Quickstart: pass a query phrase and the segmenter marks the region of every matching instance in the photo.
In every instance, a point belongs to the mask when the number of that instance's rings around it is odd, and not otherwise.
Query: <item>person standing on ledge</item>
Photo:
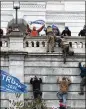
[[[81,71],[80,75],[82,79],[80,85],[80,91],[79,95],[84,95],[84,86],[86,86],[86,63],[84,66],[83,64],[83,68],[80,61],[79,63],[79,67]]]
[[[55,41],[55,37],[53,33],[53,30],[51,26],[47,26],[46,30],[45,30],[47,38],[47,52],[52,51],[50,52],[54,52]]]
[[[42,83],[42,79],[41,78],[37,78],[36,76],[33,78],[31,78],[30,83],[31,83],[33,87],[33,91],[34,99],[38,98],[40,95],[40,99],[42,96],[42,92],[40,90],[40,84]]]
[[[3,31],[0,27],[0,37],[3,36]],[[0,39],[0,47],[2,47],[2,41]]]
[[[43,31],[42,30],[45,26],[45,24],[40,28],[37,30],[35,26],[34,26],[32,30],[30,28],[28,24],[27,25],[26,33],[28,36],[28,34],[33,37],[35,37],[39,35],[39,32]]]
[[[70,79],[66,77],[62,77],[62,78],[61,82],[58,77],[57,79],[57,83],[61,84],[59,85],[60,87],[60,91],[57,92],[57,97],[61,100],[59,101],[60,103],[60,109],[64,108],[65,109],[66,109],[66,102],[68,89],[70,84],[71,84],[71,80]]]
[[[64,36],[71,36],[71,32],[68,27],[65,27],[65,30],[63,30],[61,35]]]

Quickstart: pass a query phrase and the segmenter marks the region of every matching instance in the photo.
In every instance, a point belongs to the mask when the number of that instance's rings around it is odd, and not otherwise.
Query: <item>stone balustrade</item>
[[[5,51],[9,50],[7,51],[12,50],[12,51],[15,50],[19,50],[17,51],[23,50],[21,51],[26,52],[31,53],[29,52],[35,53],[33,52],[37,53],[41,52],[46,53],[47,45],[47,41],[46,36],[31,37],[22,37],[24,36],[20,37],[17,38],[15,34],[15,36],[11,37],[13,36],[3,36],[1,37],[2,45],[1,50],[3,51],[7,50]],[[79,37],[70,36],[72,37],[66,37],[66,39],[69,43],[70,47],[71,48],[73,49],[75,53],[85,53],[85,39],[84,35],[83,37],[77,36]],[[58,43],[56,41],[55,52],[60,53],[61,53],[61,49],[62,48],[58,47]],[[59,37],[58,35],[57,37]]]
[[[25,38],[24,43],[24,47],[46,47],[47,43],[46,36],[41,36],[37,37],[31,37]],[[76,37],[72,36],[70,37],[65,37],[69,43],[71,47],[76,48],[84,48],[85,46],[85,39],[84,41],[85,37],[84,37],[77,36],[79,37],[74,36]],[[58,35],[57,37],[59,37]]]

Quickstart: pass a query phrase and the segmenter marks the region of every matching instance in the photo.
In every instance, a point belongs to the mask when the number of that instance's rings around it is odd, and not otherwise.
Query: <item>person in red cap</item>
[[[34,26],[32,30],[30,28],[28,24],[27,23],[27,28],[26,33],[33,37],[35,37],[39,35],[39,32],[43,31],[41,30],[46,26],[44,25],[40,28],[37,30],[35,26]]]

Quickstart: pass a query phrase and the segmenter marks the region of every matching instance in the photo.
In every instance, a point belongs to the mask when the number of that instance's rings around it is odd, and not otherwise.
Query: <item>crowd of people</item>
[[[65,28],[61,33],[58,27],[54,25],[45,27],[45,25],[44,25],[39,29],[37,31],[35,25],[32,30],[30,28],[28,24],[27,25],[26,34],[33,37],[38,36],[39,36],[39,32],[41,32],[44,27],[45,34],[47,35],[47,32],[52,31],[53,33],[53,35],[58,36],[71,36],[71,29],[70,31],[69,27],[65,26]],[[82,30],[81,29],[78,35],[79,36],[86,36],[86,26],[85,24]],[[51,29],[47,31],[48,28],[52,28]]]
[[[50,49],[51,52],[55,52],[54,51],[55,42],[58,42],[58,46],[62,48],[62,52],[66,52],[65,51],[70,55],[71,55],[71,52],[73,56],[74,52],[69,50],[69,43],[66,41],[64,36],[71,36],[71,32],[69,28],[68,27],[64,27],[66,28],[62,31],[62,34],[60,31],[58,27],[54,25],[45,27],[45,25],[42,26],[38,29],[37,30],[35,26],[34,25],[33,29],[30,29],[29,25],[27,25],[26,33],[25,34],[32,37],[36,37],[40,35],[39,34],[44,28],[45,33],[47,37],[47,51],[48,53]],[[68,93],[69,85],[72,83],[70,79],[66,77],[62,77],[62,80],[59,80],[59,78],[57,78],[57,83],[59,83],[60,90],[57,92],[57,96],[60,101],[59,100],[60,104],[60,109],[66,109],[66,101]],[[37,76],[33,77],[35,78],[31,78],[30,83],[32,84],[33,88],[33,93],[34,99],[38,98],[38,97],[42,98],[42,92],[40,86],[43,83],[41,78],[37,78]],[[79,63],[79,67],[81,70],[81,71],[80,75],[82,79],[80,85],[80,93],[78,94],[83,95],[84,93],[84,87],[86,84],[86,65],[85,65],[82,67],[81,63]],[[86,24],[80,32],[79,32],[78,36],[86,36]],[[11,26],[9,26],[7,30],[7,34],[9,34],[13,31]],[[0,29],[0,36],[3,36],[3,31],[4,30]],[[0,46],[2,46],[1,40],[0,42]],[[61,36],[58,38],[56,38],[56,36]],[[51,46],[50,48],[48,47]]]
[[[47,37],[47,48],[46,52],[50,52],[48,51],[54,52],[54,48],[57,41],[58,42],[58,46],[62,48],[62,52],[66,51],[68,53],[66,54],[73,55],[74,53],[74,52],[69,50],[69,45],[67,41],[65,40],[65,36],[71,36],[71,32],[69,28],[66,26],[64,30],[63,29],[62,34],[60,31],[58,27],[54,25],[45,27],[45,25],[44,25],[40,28],[37,30],[36,27],[33,27],[32,31],[27,23],[26,35],[30,36],[35,37],[39,36],[39,32],[41,32],[44,27],[44,30]],[[81,36],[86,36],[86,25],[84,25],[83,30],[80,31],[78,35]],[[60,36],[60,38],[55,37],[57,36]]]
[[[58,27],[54,25],[45,27],[45,24],[38,29],[37,30],[35,26],[33,26],[33,29],[30,29],[29,25],[27,23],[27,28],[25,34],[33,37],[39,36],[39,33],[44,29],[46,36],[48,31],[47,32],[47,28],[51,28],[51,30],[48,30],[53,32],[53,35],[58,36],[71,36],[71,29],[70,31],[69,27],[65,26],[64,30],[61,32],[60,31]],[[81,29],[78,35],[79,36],[86,36],[86,26],[85,24],[82,30]],[[12,26],[9,26],[7,29],[7,30],[6,34],[10,34],[13,30]],[[0,36],[2,36],[4,34],[3,29],[0,28]]]
[[[66,109],[67,107],[67,99],[69,87],[70,86],[72,82],[68,77],[64,76],[61,78],[57,77],[57,82],[59,85],[59,89],[56,95],[57,95],[58,98],[60,103],[59,102],[60,109]],[[32,84],[33,89],[33,93],[34,99],[36,99],[40,97],[41,100],[42,96],[41,85],[43,83],[41,78],[39,78],[36,76],[30,79],[30,83]],[[86,86],[86,65],[83,65],[82,67],[81,62],[79,62],[79,67],[81,71],[80,75],[82,79],[80,85],[80,90],[79,95],[83,95],[84,93],[84,86]]]
[[[27,23],[26,33],[25,31],[26,36],[36,37],[40,35],[38,34],[44,29],[47,39],[47,48],[46,52],[50,52],[48,51],[54,52],[54,48],[57,41],[58,42],[58,46],[62,48],[63,50],[62,50],[63,52],[66,47],[67,50],[66,51],[68,51],[69,53],[67,54],[70,54],[71,50],[70,53],[68,50],[69,49],[69,45],[65,39],[65,36],[71,36],[71,32],[69,28],[69,27],[66,26],[64,30],[63,29],[62,34],[60,31],[58,27],[54,25],[45,27],[45,24],[43,25],[38,29],[37,30],[35,26],[33,26],[33,29],[30,28],[28,24]],[[78,36],[86,36],[86,25],[84,25],[83,29],[79,32]],[[7,29],[7,33],[5,34],[9,35],[13,30],[11,26],[10,25]],[[4,35],[3,34],[3,30],[1,28],[0,30],[0,36]],[[0,46],[2,46],[2,42],[0,40]],[[57,36],[60,36],[60,38],[55,37]]]

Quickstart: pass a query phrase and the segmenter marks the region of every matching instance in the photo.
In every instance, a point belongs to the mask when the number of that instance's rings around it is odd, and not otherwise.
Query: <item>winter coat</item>
[[[79,63],[79,67],[81,71],[80,75],[83,79],[84,75],[86,78],[86,67],[82,67],[81,64],[82,63]]]
[[[41,78],[34,80],[34,78],[31,78],[30,83],[31,83],[33,87],[33,91],[37,89],[40,90],[40,84],[42,83],[42,79]]]
[[[79,36],[86,36],[86,30],[84,29],[80,31],[78,35]]]
[[[63,93],[67,93],[68,91],[69,86],[71,83],[72,82],[68,79],[66,80],[58,81],[58,80],[56,81],[61,84],[59,85],[60,87],[60,91]]]
[[[53,29],[53,34],[56,36],[60,36],[60,32],[59,29]]]
[[[61,47],[63,48],[65,46],[69,46],[69,45],[68,41],[64,38],[60,38],[61,40]]]
[[[69,30],[67,31],[63,30],[61,35],[66,36],[71,36],[71,31]]]

